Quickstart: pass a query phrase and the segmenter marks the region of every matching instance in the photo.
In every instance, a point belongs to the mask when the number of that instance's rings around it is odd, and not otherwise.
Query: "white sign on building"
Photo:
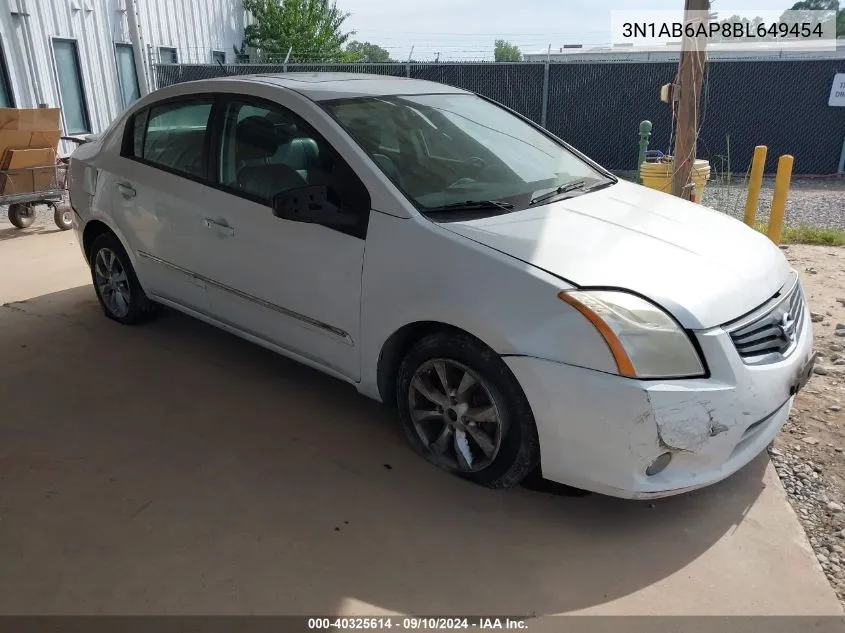
[[[840,106],[845,107],[845,73],[837,73],[834,77],[828,104],[830,106]]]

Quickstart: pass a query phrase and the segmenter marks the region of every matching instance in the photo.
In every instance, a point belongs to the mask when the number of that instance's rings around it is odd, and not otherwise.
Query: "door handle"
[[[227,236],[235,236],[235,229],[227,224],[218,222],[209,218],[205,218],[204,223],[205,227],[216,231],[222,235]]]
[[[129,199],[135,197],[136,193],[135,189],[131,185],[127,183],[118,183],[117,187],[124,198]]]

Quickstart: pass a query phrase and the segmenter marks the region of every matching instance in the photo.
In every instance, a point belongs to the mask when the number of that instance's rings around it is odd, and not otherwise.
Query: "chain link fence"
[[[542,125],[613,171],[636,170],[639,122],[650,119],[654,126],[649,148],[670,153],[672,116],[670,106],[658,100],[659,87],[674,80],[677,62],[519,62],[513,63],[473,62],[409,63],[338,63],[239,64],[153,64],[157,88],[177,83],[226,75],[291,72],[347,72],[402,76],[439,82],[472,91],[494,99]],[[744,175],[756,145],[768,145],[767,173],[774,172],[779,155],[788,154],[795,156],[795,175],[836,173],[845,134],[845,108],[827,106],[834,74],[845,73],[845,59],[801,59],[795,60],[762,61],[712,60],[707,64],[700,104],[698,157],[709,160],[715,170],[724,169],[727,160],[734,171]]]

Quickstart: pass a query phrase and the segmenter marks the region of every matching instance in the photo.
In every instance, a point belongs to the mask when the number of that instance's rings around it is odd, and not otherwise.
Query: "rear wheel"
[[[106,233],[96,238],[91,248],[90,258],[93,282],[98,299],[106,316],[122,324],[130,325],[142,323],[153,319],[157,312],[157,306],[146,295],[140,285],[128,256],[119,241],[113,234]]]
[[[8,219],[12,225],[19,229],[29,228],[34,223],[36,215],[34,205],[20,203],[10,204],[8,211]]]
[[[506,488],[516,485],[539,464],[539,443],[532,413],[520,386],[506,365],[493,351],[466,335],[455,333],[437,333],[423,339],[413,346],[401,363],[397,380],[397,401],[404,430],[412,447],[428,461],[444,470],[491,488]]]

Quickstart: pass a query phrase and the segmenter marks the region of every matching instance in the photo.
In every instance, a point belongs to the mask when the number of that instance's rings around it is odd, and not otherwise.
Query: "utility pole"
[[[697,29],[699,22],[709,16],[710,0],[685,0],[684,16],[685,28],[682,44],[676,89],[679,91],[674,156],[672,186],[672,194],[689,200],[694,192],[690,178],[696,155],[696,142],[700,112],[699,107],[706,56],[706,39],[702,37],[687,37],[685,25],[690,24]]]

